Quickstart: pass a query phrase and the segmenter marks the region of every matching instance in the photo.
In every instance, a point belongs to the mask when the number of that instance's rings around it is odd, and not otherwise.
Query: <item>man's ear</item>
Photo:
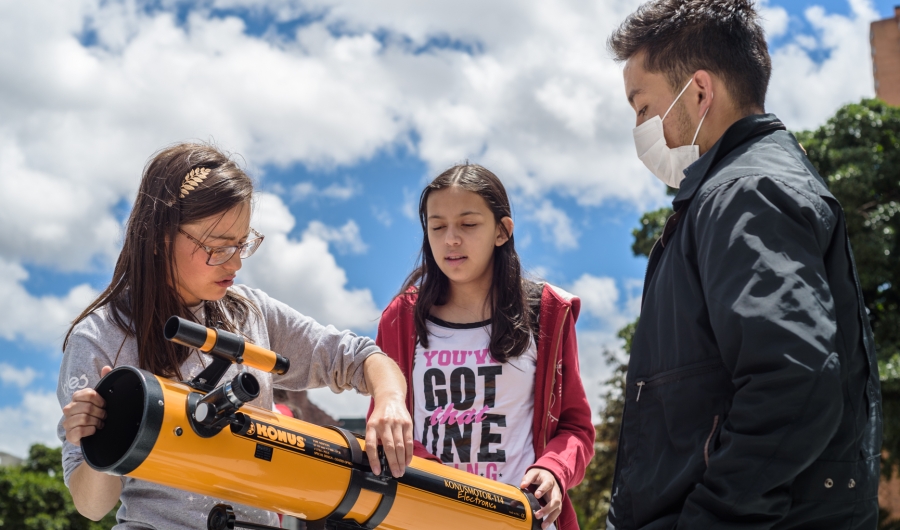
[[[505,244],[513,234],[514,228],[514,221],[509,217],[503,217],[497,225],[497,234],[495,242],[495,246],[499,247]]]
[[[711,105],[714,94],[714,79],[707,70],[699,70],[693,75],[694,85],[692,92],[696,109],[696,114],[695,118],[698,120],[705,114]]]

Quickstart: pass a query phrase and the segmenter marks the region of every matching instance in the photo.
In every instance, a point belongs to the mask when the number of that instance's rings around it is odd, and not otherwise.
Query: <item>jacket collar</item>
[[[685,177],[678,192],[673,200],[673,208],[677,211],[691,200],[709,173],[722,159],[739,146],[753,138],[779,130],[786,130],[784,124],[773,114],[757,114],[742,118],[730,126],[713,147],[690,166],[684,170]]]

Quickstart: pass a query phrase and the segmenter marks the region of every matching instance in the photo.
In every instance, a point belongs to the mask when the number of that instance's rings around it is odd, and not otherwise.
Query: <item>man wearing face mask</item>
[[[878,516],[877,495],[882,426],[880,389],[872,337],[847,236],[843,212],[799,144],[774,115],[763,112],[771,65],[762,29],[751,0],[655,0],[642,5],[610,37],[609,46],[616,59],[623,62],[626,94],[638,117],[634,134],[638,157],[662,182],[679,189],[673,200],[674,212],[649,258],[640,321],[633,339],[626,383],[625,406],[608,522],[609,529],[875,529]]]

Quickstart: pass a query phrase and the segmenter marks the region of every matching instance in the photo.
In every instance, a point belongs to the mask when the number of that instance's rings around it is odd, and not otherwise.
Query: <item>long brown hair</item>
[[[127,336],[136,338],[140,368],[161,376],[183,378],[179,368],[189,355],[190,349],[163,339],[164,322],[173,314],[196,322],[196,318],[176,291],[174,249],[177,231],[180,226],[225,213],[236,206],[251,207],[253,185],[246,173],[229,157],[211,145],[192,143],[180,143],[164,149],[155,154],[145,167],[135,202],[126,225],[124,243],[116,264],[110,284],[74,321],[66,336],[64,349],[75,326],[98,308],[105,307],[113,321]],[[216,326],[238,333],[255,307],[250,301],[229,291],[220,301],[204,301],[206,326]],[[209,169],[207,177],[184,197],[180,197],[185,177],[195,168]]]
[[[533,308],[540,299],[540,286],[523,277],[521,264],[514,246],[514,238],[500,221],[505,217],[512,217],[510,203],[504,186],[496,175],[481,165],[466,163],[452,167],[435,178],[422,192],[419,203],[419,216],[423,231],[423,240],[419,258],[419,265],[405,281],[401,296],[413,290],[418,293],[414,309],[414,319],[418,340],[424,347],[428,348],[427,319],[433,306],[447,304],[449,296],[449,279],[440,269],[434,257],[428,238],[427,215],[427,200],[431,193],[454,186],[476,193],[484,199],[494,216],[494,220],[508,238],[507,242],[494,248],[491,290],[487,302],[491,307],[491,333],[489,350],[492,357],[500,363],[523,354],[528,347],[533,333],[537,328],[537,319]]]

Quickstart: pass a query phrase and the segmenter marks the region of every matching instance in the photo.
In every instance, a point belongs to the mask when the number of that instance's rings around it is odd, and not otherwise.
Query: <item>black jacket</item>
[[[734,123],[711,150],[685,171],[686,177],[673,202],[675,212],[650,255],[640,320],[634,337],[626,382],[625,405],[609,519],[610,527],[620,530],[741,528],[745,529],[875,529],[882,425],[880,389],[872,334],[864,307],[841,208],[796,141],[774,115],[754,115]]]

